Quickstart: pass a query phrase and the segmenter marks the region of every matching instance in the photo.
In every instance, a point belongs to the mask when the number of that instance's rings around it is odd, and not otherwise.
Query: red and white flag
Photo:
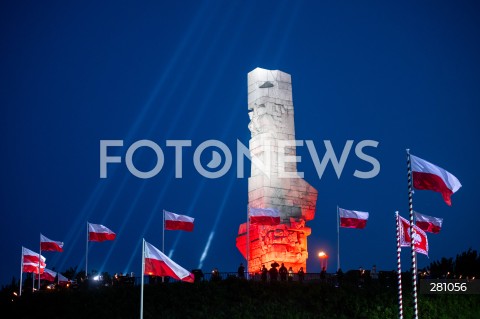
[[[44,236],[45,235],[40,234],[40,247],[42,251],[52,251],[63,252],[63,247],[64,243],[59,241],[55,241],[51,240]]]
[[[436,233],[435,234],[439,233],[442,227],[443,219],[441,218],[426,215],[418,213],[419,212],[413,212],[415,213],[416,221],[416,225],[420,228],[426,232]]]
[[[111,240],[115,240],[116,234],[108,228],[102,225],[98,224],[94,224],[88,223],[89,239],[89,241],[94,241],[99,242]]]
[[[26,273],[31,273],[38,274],[39,272],[38,263],[36,264],[29,262],[25,263],[23,263],[22,271]],[[45,268],[41,266],[40,269],[40,274],[42,274],[43,273]]]
[[[277,210],[273,208],[249,208],[250,223],[253,224],[268,225],[272,226],[280,224],[280,212]]]
[[[193,231],[194,225],[194,218],[184,215],[180,215],[166,211],[164,211],[165,227],[166,230],[174,230]]]
[[[368,221],[369,213],[365,212],[350,210],[339,208],[340,223],[340,227],[362,229],[366,227],[367,219]]]
[[[414,225],[414,229],[415,233],[414,238],[414,250],[419,253],[424,254],[428,256],[428,250],[429,248],[428,243],[428,239],[426,233],[421,229],[418,226]],[[399,225],[400,229],[400,247],[411,247],[411,242],[412,242],[410,234],[410,222],[404,218],[398,215],[400,221]]]
[[[41,274],[40,275],[40,279],[52,282],[54,282],[57,275],[57,272],[51,271],[53,270],[47,269],[45,268],[43,273]],[[38,273],[36,277],[38,280]]]
[[[419,190],[430,190],[440,192],[447,205],[451,206],[451,195],[457,191],[462,185],[456,177],[447,171],[429,162],[410,154],[411,162],[411,166],[413,177],[413,186]]]
[[[38,274],[39,270],[39,260],[40,262],[40,273],[43,273],[46,266],[46,258],[43,256],[28,249],[24,247],[22,247],[22,271],[25,272],[31,272],[37,274]]]
[[[65,285],[69,283],[69,279],[62,275],[63,274],[58,273],[57,276],[58,274],[58,284],[61,285]]]
[[[145,267],[144,271],[146,275],[161,276],[168,276],[173,278],[179,280],[192,283],[194,282],[194,275],[188,271],[177,264],[152,245],[145,241],[145,254],[144,259]]]

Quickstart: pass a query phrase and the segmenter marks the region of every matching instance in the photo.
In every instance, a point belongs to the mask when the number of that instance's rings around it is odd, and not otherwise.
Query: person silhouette
[[[264,266],[266,265],[262,265],[261,272],[261,278],[262,282],[266,282],[267,281],[267,277],[268,271],[266,267]]]
[[[305,274],[304,269],[303,271],[303,267],[300,267],[299,271],[298,272],[298,278],[299,282],[303,282]]]
[[[240,264],[237,271],[238,277],[238,278],[243,279],[245,278],[245,266],[244,268],[243,263],[240,263]]]
[[[209,280],[214,281],[220,281],[221,279],[220,273],[219,272],[217,268],[214,268],[212,271],[211,279]]]
[[[290,266],[288,270],[288,281],[291,282],[293,281],[294,273],[292,267]]]
[[[279,272],[281,281],[286,281],[288,273],[288,271],[284,264],[285,263],[282,263],[280,269],[279,267]]]
[[[320,274],[321,281],[325,281],[326,277],[326,267],[322,267],[322,270]]]
[[[270,281],[277,281],[278,275],[278,271],[276,267],[280,266],[279,265],[278,263],[274,262],[273,262],[269,271],[270,277]]]

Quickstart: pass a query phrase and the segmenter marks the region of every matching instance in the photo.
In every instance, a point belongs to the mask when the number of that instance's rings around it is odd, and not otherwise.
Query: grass
[[[379,285],[369,285],[362,287],[346,284],[340,287],[314,282],[300,284],[285,282],[270,283],[252,282],[230,278],[219,282],[202,282],[193,284],[181,283],[171,283],[145,286],[144,295],[144,318],[299,318],[324,318],[333,319],[360,318],[377,319],[398,318],[398,299],[396,287],[386,287]],[[125,287],[82,287],[74,291],[60,291],[26,294],[12,301],[3,299],[1,308],[4,313],[10,313],[12,318],[138,318],[140,314],[140,287],[123,286]],[[480,318],[480,295],[419,295],[419,311],[421,319],[456,318]],[[404,290],[404,318],[412,317],[411,294]]]

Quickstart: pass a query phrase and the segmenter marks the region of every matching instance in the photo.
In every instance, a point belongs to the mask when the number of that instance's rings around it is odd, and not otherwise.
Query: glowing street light
[[[324,269],[326,270],[327,268],[328,256],[324,251],[320,251],[318,255],[319,259],[320,257],[320,263],[322,271]]]

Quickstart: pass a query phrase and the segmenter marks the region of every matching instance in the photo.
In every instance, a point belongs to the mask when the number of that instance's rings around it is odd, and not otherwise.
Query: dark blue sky
[[[172,259],[189,270],[201,265],[205,272],[217,266],[220,271],[235,271],[242,258],[235,246],[238,225],[246,220],[247,179],[237,179],[235,170],[216,180],[205,179],[195,171],[192,162],[194,148],[208,138],[222,141],[234,150],[237,139],[248,146],[247,73],[257,67],[282,70],[292,75],[297,139],[313,140],[320,156],[324,153],[323,140],[330,140],[339,156],[347,140],[377,140],[379,146],[364,150],[382,164],[379,176],[364,180],[353,177],[354,170],[369,170],[370,166],[351,153],[339,179],[330,163],[321,179],[317,174],[306,147],[296,150],[303,157],[298,169],[305,171],[305,179],[319,191],[315,220],[307,224],[313,229],[308,241],[308,272],[319,272],[318,250],[325,249],[330,255],[329,270],[336,268],[336,206],[371,212],[368,224],[365,230],[341,229],[341,261],[343,270],[376,267],[382,271],[396,268],[394,210],[407,217],[408,206],[405,149],[452,172],[464,186],[452,196],[453,207],[446,206],[439,193],[416,191],[413,207],[421,213],[445,218],[442,233],[430,236],[430,258],[419,256],[420,268],[443,256],[452,256],[470,247],[479,250],[478,184],[480,79],[480,5],[475,1],[444,1],[392,3],[343,1],[123,1],[35,2],[1,1],[0,6],[0,103],[2,111],[0,130],[2,138],[0,211],[2,220],[0,232],[1,243],[0,284],[19,276],[21,245],[38,251],[39,234],[65,242],[65,253],[46,252],[47,267],[62,271],[71,266],[85,267],[86,221],[103,224],[119,234],[116,241],[90,244],[89,270],[140,273],[142,237],[160,248],[162,243],[162,209],[196,217],[194,233],[166,232],[166,253],[173,249]],[[155,178],[144,180],[134,177],[124,165],[126,148],[139,139],[151,139],[162,147],[166,164]],[[107,179],[99,179],[99,144],[102,139],[124,140],[124,147],[110,152],[123,156],[123,163],[109,165]],[[191,139],[193,147],[183,150],[184,179],[174,179],[174,150],[165,146],[167,139]],[[154,153],[143,148],[133,157],[139,169],[148,170],[154,166]],[[406,271],[411,261],[407,250],[402,254]]]

